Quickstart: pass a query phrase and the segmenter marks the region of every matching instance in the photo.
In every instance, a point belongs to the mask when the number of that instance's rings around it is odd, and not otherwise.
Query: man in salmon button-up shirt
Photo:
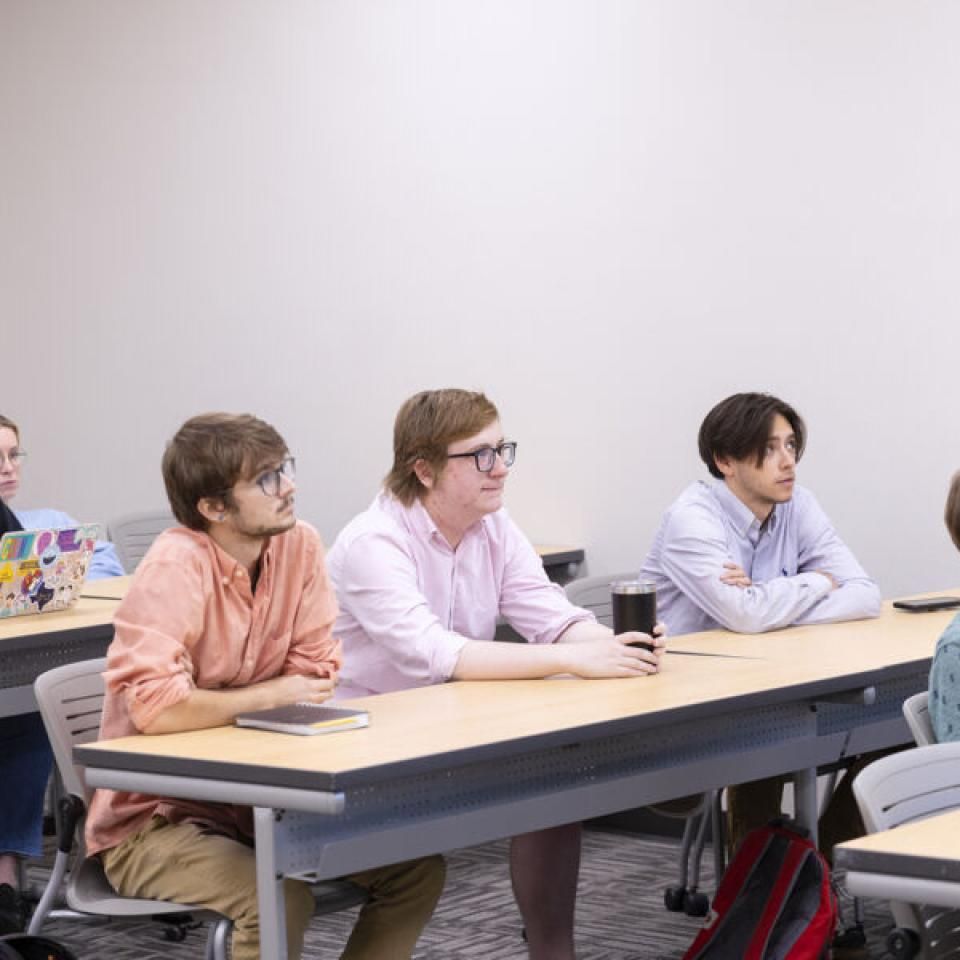
[[[320,703],[331,697],[341,665],[341,646],[332,634],[338,608],[326,574],[323,548],[316,530],[294,518],[294,463],[281,436],[269,425],[249,415],[209,414],[188,420],[167,446],[162,471],[172,510],[182,525],[161,533],[141,563],[115,618],[115,638],[108,652],[102,738],[174,732],[231,724],[238,713],[307,701]],[[93,797],[86,827],[87,851],[100,856],[111,884],[123,895],[171,900],[209,908],[233,919],[233,960],[256,960],[260,952],[251,808],[98,789]],[[348,876],[370,894],[342,956],[351,960],[398,960],[411,955],[418,935],[430,917],[443,886],[443,859],[431,857]],[[286,880],[288,957],[299,958],[314,902],[308,886],[299,880]]]

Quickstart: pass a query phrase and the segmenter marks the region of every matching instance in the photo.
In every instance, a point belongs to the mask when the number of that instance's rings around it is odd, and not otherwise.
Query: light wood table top
[[[882,670],[886,667],[931,658],[940,635],[955,615],[956,611],[940,611],[925,613],[912,613],[894,609],[889,601],[883,604],[881,616],[876,619],[793,627],[756,635],[745,635],[719,630],[668,638],[668,650],[707,652],[728,656],[758,658],[785,666],[792,665],[792,673],[798,680],[805,676],[811,679]],[[942,595],[951,594],[955,591],[943,591]]]
[[[125,596],[132,579],[132,575],[126,575],[117,577],[87,581],[84,586],[81,597],[97,599],[122,600]]]
[[[960,908],[960,810],[953,810],[838,845],[835,850],[836,864],[846,870],[846,881],[850,891],[858,895],[895,900],[916,904],[935,905],[952,909]]]
[[[908,859],[955,860],[960,870],[960,810],[953,810],[924,819],[904,824],[892,829],[878,832],[838,845],[837,850],[843,850],[846,854],[877,855],[893,858],[900,857]]]
[[[371,726],[325,736],[301,737],[230,727],[161,736],[136,736],[76,748],[91,785],[215,801],[244,802],[254,807],[262,953],[267,960],[285,957],[283,876],[308,870],[326,877],[581,819],[628,806],[642,797],[655,799],[721,784],[761,759],[766,772],[795,772],[807,778],[820,762],[835,762],[849,737],[842,731],[821,736],[817,714],[808,705],[823,694],[842,694],[888,677],[892,686],[918,680],[950,615],[903,615],[886,608],[879,620],[786,630],[760,637],[737,637],[717,632],[672,640],[678,651],[722,653],[726,656],[668,655],[658,676],[619,680],[551,680],[451,683],[348,701],[371,711]]]
[[[223,728],[162,736],[125,738],[83,748],[90,763],[96,750],[158,757],[187,757],[212,763],[239,763],[328,774],[333,782],[366,769],[416,762],[463,752],[479,753],[512,740],[519,746],[533,738],[546,738],[560,745],[608,725],[629,724],[638,729],[719,711],[722,705],[773,703],[847,691],[878,680],[891,666],[928,662],[951,613],[905,614],[887,607],[877,620],[786,629],[759,637],[739,637],[720,631],[686,636],[669,642],[676,650],[722,652],[728,656],[667,656],[657,676],[617,680],[554,679],[550,680],[449,683],[349,701],[371,711],[370,727],[321,737],[298,738],[261,731]]]
[[[114,600],[85,598],[81,597],[72,607],[66,610],[48,613],[24,615],[0,619],[0,644],[8,640],[79,631],[88,628],[102,627],[111,623],[118,603]]]
[[[130,575],[87,582],[77,602],[67,610],[0,618],[0,641],[62,633],[100,627],[111,624],[118,602],[125,594],[131,579]]]
[[[34,712],[37,708],[33,690],[34,681],[41,673],[63,664],[103,656],[113,635],[113,619],[117,604],[116,600],[81,598],[67,610],[37,614],[30,614],[0,619],[0,717]]]
[[[709,700],[755,689],[759,664],[752,661],[745,671],[741,660],[686,657],[667,663],[662,674],[647,678],[587,681],[576,679],[454,682],[347,701],[343,705],[366,708],[370,713],[370,727],[317,737],[293,737],[269,732],[228,727],[159,736],[133,736],[83,748],[161,756],[189,756],[195,759],[249,763],[288,769],[293,761],[298,768],[333,774],[464,751],[476,751],[502,742],[549,736],[612,721],[689,706],[690,699]]]

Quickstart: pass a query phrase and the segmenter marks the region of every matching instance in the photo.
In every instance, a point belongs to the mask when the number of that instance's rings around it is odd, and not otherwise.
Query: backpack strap
[[[782,914],[785,902],[794,886],[800,869],[810,852],[809,842],[797,837],[792,837],[773,886],[768,896],[763,913],[759,921],[744,960],[764,960],[773,927]]]

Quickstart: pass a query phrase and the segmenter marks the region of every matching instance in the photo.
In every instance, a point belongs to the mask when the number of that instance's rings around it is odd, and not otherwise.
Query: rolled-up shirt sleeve
[[[185,565],[161,561],[155,564],[150,576],[138,577],[119,606],[114,619],[115,635],[109,650],[105,679],[108,690],[122,697],[131,721],[141,732],[164,710],[188,697],[195,685],[191,652],[202,634],[204,625],[204,609],[201,595],[196,585],[200,572]],[[171,595],[178,598],[176,603],[170,603]]]
[[[542,561],[529,541],[510,519],[507,526],[504,545],[506,561],[500,599],[500,612],[517,632],[531,643],[553,643],[574,623],[582,621],[592,622],[596,619],[592,613],[570,603],[561,587],[548,579]]]
[[[306,567],[307,571],[293,627],[291,642],[282,670],[282,674],[327,677],[336,676],[342,664],[341,644],[334,638],[333,629],[338,612],[334,591],[328,577],[323,548],[318,537],[308,557]]]
[[[724,583],[720,578],[726,562],[731,559],[726,534],[721,521],[702,506],[692,505],[689,509],[673,513],[665,532],[662,562],[664,572],[693,603],[727,629],[742,633],[758,633],[786,626],[796,621],[830,592],[831,586],[826,577],[812,572],[802,572],[793,576],[777,578],[745,588]]]
[[[382,531],[371,531],[358,536],[346,549],[337,578],[337,590],[341,604],[378,650],[378,656],[389,660],[391,670],[401,677],[405,686],[419,686],[447,681],[452,677],[460,652],[469,639],[448,629],[432,611],[426,597],[419,587],[415,562],[399,536]]]

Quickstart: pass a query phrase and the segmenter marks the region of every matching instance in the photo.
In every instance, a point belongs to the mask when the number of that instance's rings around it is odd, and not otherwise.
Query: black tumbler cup
[[[611,593],[614,633],[618,635],[623,633],[636,631],[652,635],[656,620],[656,587],[653,582],[637,580],[618,580],[611,583]],[[652,644],[639,642],[633,645],[652,649]]]

